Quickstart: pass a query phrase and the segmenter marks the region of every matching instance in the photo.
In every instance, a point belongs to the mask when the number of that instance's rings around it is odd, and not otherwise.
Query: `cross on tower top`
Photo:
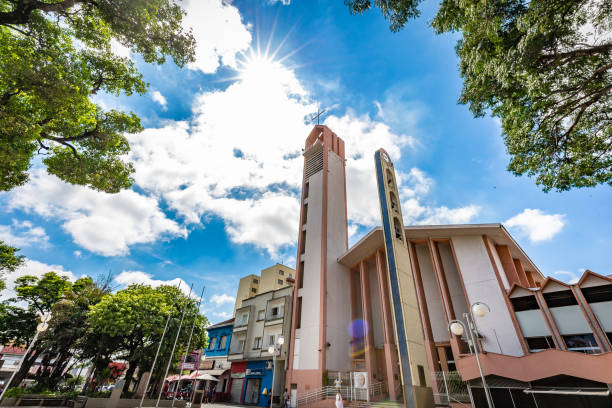
[[[317,125],[321,124],[320,123],[320,117],[327,111],[326,109],[320,110],[320,108],[318,108],[317,111],[318,112],[311,117],[311,122],[317,121]]]

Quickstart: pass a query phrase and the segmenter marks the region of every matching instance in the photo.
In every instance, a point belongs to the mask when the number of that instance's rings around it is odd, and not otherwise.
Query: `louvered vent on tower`
[[[319,148],[319,149],[311,154],[307,157],[304,171],[305,179],[307,179],[314,174],[322,170],[323,168],[323,149]]]

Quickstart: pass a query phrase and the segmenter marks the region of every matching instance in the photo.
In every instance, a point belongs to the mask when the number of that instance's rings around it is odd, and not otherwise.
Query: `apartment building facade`
[[[287,357],[288,341],[279,346],[279,338],[288,339],[290,333],[293,287],[285,287],[280,289],[269,291],[244,300],[241,307],[237,308],[236,312],[228,358],[232,365],[231,401],[236,403],[263,406],[268,406],[270,402],[270,396],[275,395],[274,403],[277,404],[283,391]],[[268,348],[276,345],[279,349],[274,353],[270,353]],[[274,379],[274,389],[272,389]]]

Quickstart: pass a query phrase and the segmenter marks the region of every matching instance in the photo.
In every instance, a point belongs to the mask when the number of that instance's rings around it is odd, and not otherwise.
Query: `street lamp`
[[[48,328],[48,323],[52,317],[50,312],[46,314],[41,316],[41,322],[37,326],[35,335],[26,351],[21,360],[16,370],[12,374],[5,387],[0,395],[0,402],[8,389],[11,383],[15,376],[20,370],[26,357],[29,353],[38,338],[39,334],[47,330]]]
[[[474,316],[483,317],[490,312],[489,306],[482,302],[477,302],[472,304],[469,312],[463,313],[463,316],[467,323],[467,327],[461,320],[453,320],[450,322],[448,327],[451,333],[456,336],[462,336],[466,330],[470,334],[467,340],[470,348],[475,354],[485,394],[489,408],[494,408],[494,404],[483,373],[476,340],[478,333],[475,323]]]
[[[270,406],[272,406],[273,402],[273,393],[275,382],[275,371],[276,357],[277,353],[281,354],[280,353],[282,346],[284,343],[284,337],[280,336],[275,344],[269,346],[268,351],[268,353],[273,355],[273,359],[272,372],[273,370],[272,386],[270,392]]]

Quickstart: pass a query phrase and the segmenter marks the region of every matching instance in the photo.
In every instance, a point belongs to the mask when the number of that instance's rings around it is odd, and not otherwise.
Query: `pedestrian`
[[[287,389],[285,388],[283,393],[282,395],[283,407],[285,408],[289,408],[289,399]]]
[[[209,386],[206,391],[206,403],[210,403],[211,401],[211,396],[212,394],[210,386]]]
[[[343,402],[342,397],[339,391],[336,395],[336,400],[335,404],[336,408],[344,408],[343,406]]]
[[[216,400],[216,384],[215,384],[212,389],[212,398],[211,402],[213,402],[213,404]]]

